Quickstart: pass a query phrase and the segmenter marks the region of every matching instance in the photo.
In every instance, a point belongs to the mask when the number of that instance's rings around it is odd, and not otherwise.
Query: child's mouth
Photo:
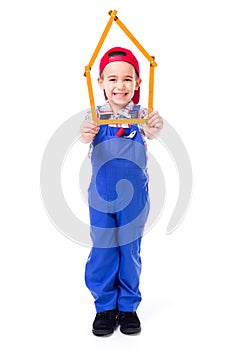
[[[119,97],[124,97],[128,94],[126,93],[113,93],[114,96]]]

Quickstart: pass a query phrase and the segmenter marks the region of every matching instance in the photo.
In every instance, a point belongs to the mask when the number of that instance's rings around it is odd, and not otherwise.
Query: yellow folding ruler
[[[132,41],[142,53],[146,57],[150,64],[149,77],[149,84],[148,107],[148,115],[153,109],[153,103],[154,81],[154,68],[158,65],[155,61],[155,57],[148,54],[148,53],[133,35],[120,20],[116,15],[118,10],[108,11],[110,18],[96,47],[96,48],[87,66],[85,66],[85,71],[84,76],[86,77],[90,103],[92,118],[98,125],[103,124],[115,124],[116,122],[115,120],[101,120],[97,119],[96,110],[93,91],[90,71],[102,46],[107,35],[114,20],[124,32]],[[143,119],[132,119],[130,120],[132,124],[146,123],[148,121],[148,117]],[[125,124],[129,122],[127,119],[117,119],[118,124]]]

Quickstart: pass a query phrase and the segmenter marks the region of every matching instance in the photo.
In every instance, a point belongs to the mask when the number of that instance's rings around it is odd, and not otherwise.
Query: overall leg
[[[95,302],[96,311],[99,312],[116,309],[117,305],[118,292],[116,276],[117,276],[119,268],[119,247],[107,248],[97,248],[93,247],[90,252],[89,257],[86,264],[85,277],[85,281],[88,288],[92,294],[94,298]]]
[[[141,259],[140,254],[141,238],[139,238],[132,242],[122,246],[120,246],[120,263],[118,277],[119,288],[118,301],[118,311],[125,311],[134,312],[138,307],[141,301],[141,294],[139,288],[139,283],[141,271]]]
[[[93,243],[93,246],[91,250],[86,264],[85,273],[85,281],[87,286],[94,298],[95,302],[96,312],[102,312],[108,310],[115,309],[117,306],[118,291],[116,278],[119,270],[119,248],[117,245],[116,239],[115,218],[113,214],[102,213],[90,208],[91,228],[91,235]],[[96,227],[100,225],[103,227]]]
[[[137,207],[134,202],[121,212],[118,215],[119,226],[118,231],[118,242],[120,251],[120,255],[118,279],[119,284],[118,305],[118,309],[121,311],[126,311],[135,312],[141,301],[141,294],[139,288],[141,269],[141,258],[140,254],[141,250],[141,242],[145,225],[149,211],[149,201],[148,192],[138,191],[137,196]],[[132,213],[137,214],[133,217]],[[138,211],[139,206],[141,209]]]

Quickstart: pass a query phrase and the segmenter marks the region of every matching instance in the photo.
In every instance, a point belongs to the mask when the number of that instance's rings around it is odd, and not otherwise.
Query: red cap
[[[120,47],[114,47],[107,51],[101,59],[100,61],[99,70],[99,74],[100,76],[106,65],[112,62],[121,61],[127,62],[133,65],[139,77],[140,73],[139,64],[136,58],[130,50]],[[133,100],[134,104],[138,104],[140,97],[140,86],[137,91],[136,89],[133,97],[132,98],[132,102]],[[105,99],[107,99],[107,97],[105,92],[104,90]]]

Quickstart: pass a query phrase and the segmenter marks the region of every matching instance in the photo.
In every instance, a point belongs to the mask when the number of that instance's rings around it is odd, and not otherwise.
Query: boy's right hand
[[[95,136],[98,132],[98,127],[97,123],[92,120],[84,120],[81,125],[80,128],[81,136],[80,141],[84,143],[88,143],[92,142]]]

